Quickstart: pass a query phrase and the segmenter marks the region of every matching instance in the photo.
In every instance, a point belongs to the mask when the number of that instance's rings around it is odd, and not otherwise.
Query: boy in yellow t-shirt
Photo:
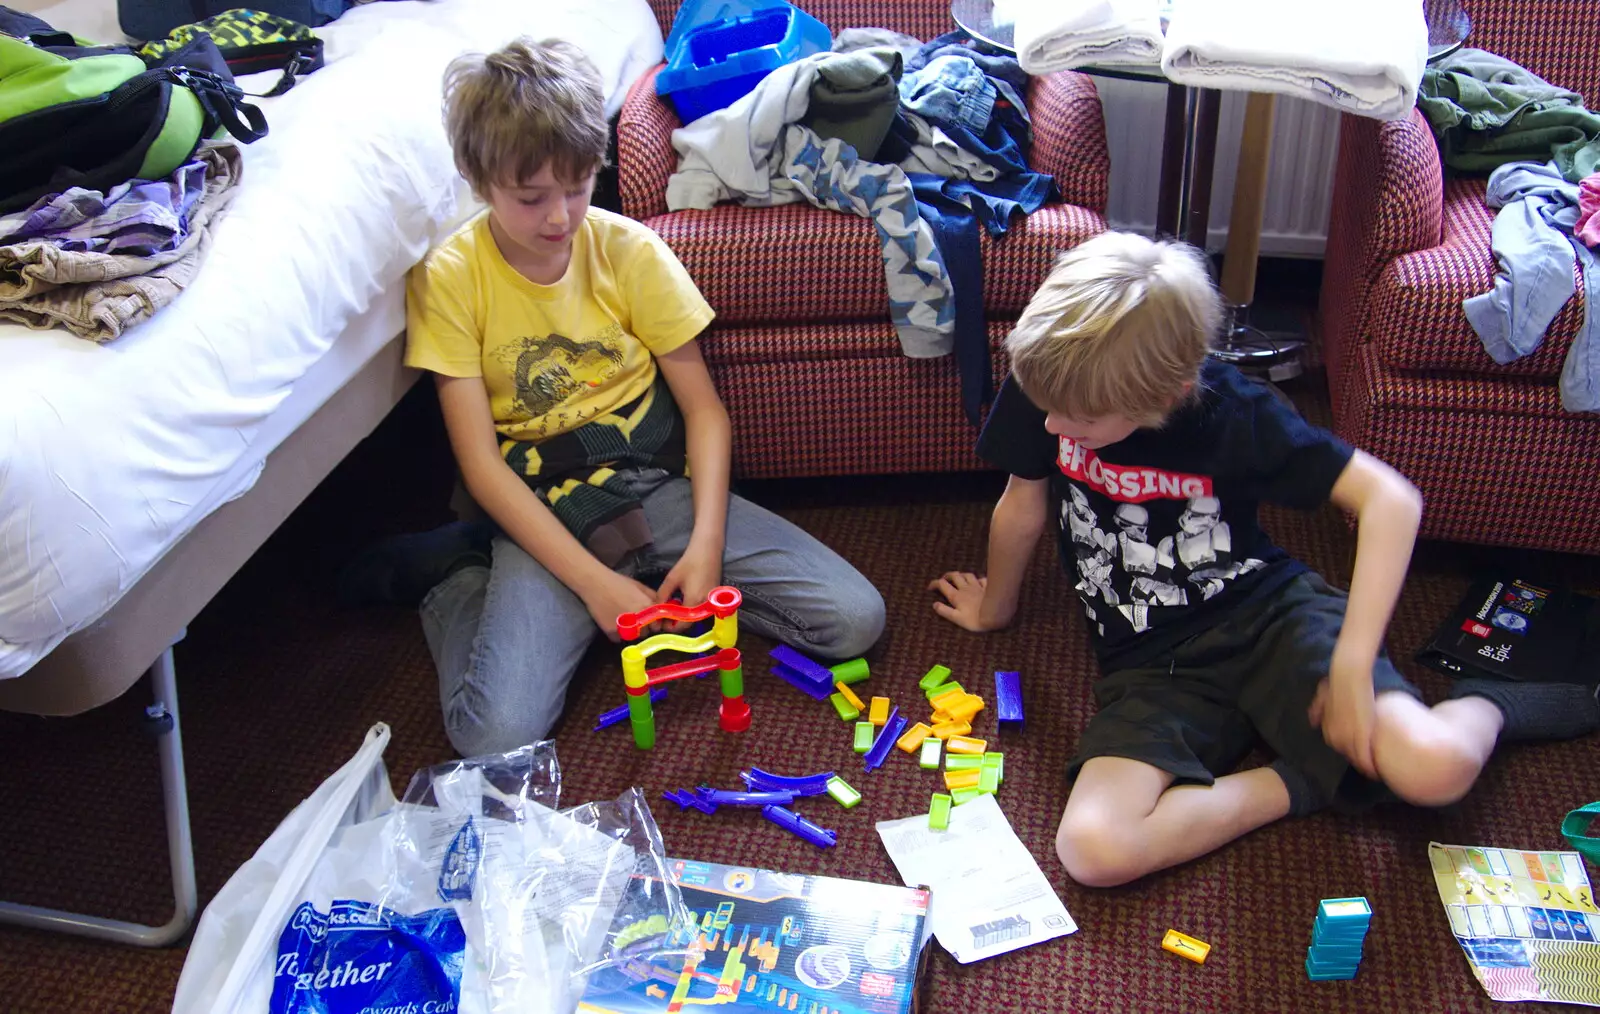
[[[465,487],[494,524],[460,524],[390,542],[353,567],[350,598],[420,602],[425,633],[439,671],[447,732],[462,755],[505,751],[545,737],[558,717],[574,670],[597,631],[615,637],[615,617],[672,597],[698,603],[719,583],[743,591],[746,627],[822,657],[854,657],[872,646],[883,628],[884,608],[877,590],[843,559],[789,523],[729,493],[730,424],[696,342],[714,314],[675,255],[647,226],[589,205],[596,173],[605,160],[607,130],[600,77],[584,54],[566,42],[518,40],[493,54],[458,59],[445,76],[445,118],[458,169],[490,207],[413,269],[408,290],[408,364],[434,372],[445,424]]]

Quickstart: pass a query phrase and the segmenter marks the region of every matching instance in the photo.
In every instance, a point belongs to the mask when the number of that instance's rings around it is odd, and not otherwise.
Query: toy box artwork
[[[694,923],[671,929],[658,920],[629,929],[623,960],[592,973],[578,1010],[595,1014],[654,1014],[716,1008],[716,1014],[789,1011],[798,1014],[909,1014],[916,1010],[916,983],[925,964],[920,946],[929,904],[928,891],[832,878],[794,875],[717,864],[669,860]]]

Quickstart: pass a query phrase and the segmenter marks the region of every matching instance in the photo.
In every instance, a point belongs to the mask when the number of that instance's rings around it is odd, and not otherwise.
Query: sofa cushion
[[[727,206],[663,214],[645,220],[679,256],[724,325],[806,322],[888,321],[888,298],[879,241],[871,223],[864,218],[798,204],[766,208]],[[1057,254],[1105,230],[1104,220],[1096,213],[1074,205],[1050,203],[1028,216],[1015,218],[1011,230],[999,240],[981,239],[985,278],[984,299],[987,316],[1014,316],[1027,302]]]
[[[1449,179],[1445,184],[1442,240],[1438,246],[1399,256],[1388,265],[1373,286],[1363,333],[1372,337],[1381,360],[1395,370],[1441,370],[1510,377],[1556,378],[1584,315],[1579,272],[1574,268],[1574,293],[1556,317],[1536,352],[1504,366],[1494,363],[1460,307],[1464,299],[1491,290],[1495,266],[1489,243],[1495,211],[1484,204],[1485,179]]]

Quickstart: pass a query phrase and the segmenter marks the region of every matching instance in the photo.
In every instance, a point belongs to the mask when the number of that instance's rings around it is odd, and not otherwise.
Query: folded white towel
[[[1015,16],[1013,36],[1020,66],[1030,74],[1042,74],[1091,65],[1156,65],[1162,53],[1162,28],[1160,12],[1162,0],[1009,0],[1005,8]]]
[[[1309,3],[1298,0],[1175,0],[1161,62],[1166,77],[1181,84],[1211,88],[1276,93],[1300,97],[1373,118],[1398,120],[1410,115],[1427,57],[1428,31],[1420,0],[1343,0]]]

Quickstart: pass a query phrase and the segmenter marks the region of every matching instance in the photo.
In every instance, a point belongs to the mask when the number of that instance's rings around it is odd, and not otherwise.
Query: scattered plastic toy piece
[[[788,668],[801,678],[831,688],[836,678],[830,670],[786,645],[779,644],[769,652],[769,656],[776,662]]]
[[[938,685],[926,692],[927,699],[936,706],[939,700],[947,696],[966,693],[964,689],[958,681],[950,681]]]
[[[870,672],[867,661],[863,658],[857,658],[831,666],[830,671],[835,681],[846,684],[852,684],[863,681],[869,678]]]
[[[948,753],[945,760],[945,770],[952,771],[982,768],[983,758],[977,755]]]
[[[870,771],[875,770],[883,764],[891,748],[903,731],[907,721],[899,712],[897,707],[892,710],[869,751],[864,756],[866,770]]]
[[[931,729],[927,724],[919,722],[911,726],[898,740],[896,744],[899,749],[907,753],[917,752],[925,741],[931,736]]]
[[[991,767],[984,767],[979,769],[978,789],[987,794],[993,794],[998,791],[1000,779],[998,770]]]
[[[852,808],[858,804],[862,798],[860,793],[838,776],[833,776],[827,783],[827,793],[846,809]]]
[[[704,801],[713,805],[754,806],[775,805],[786,806],[793,803],[797,794],[792,791],[769,791],[741,792],[699,787],[694,790],[694,794]]]
[[[854,728],[854,735],[853,748],[856,753],[866,753],[872,747],[878,729],[869,722],[863,721],[856,721]]]
[[[950,721],[937,724],[932,727],[932,734],[942,740],[947,740],[955,736],[964,736],[971,732],[971,725],[966,722]]]
[[[1163,949],[1199,964],[1203,964],[1211,948],[1209,944],[1169,928],[1161,943]]]
[[[965,770],[945,771],[943,778],[945,785],[948,789],[954,789],[970,787],[978,787],[981,776],[981,771],[977,769]]]
[[[1001,722],[1022,722],[1024,717],[1020,683],[1020,673],[1015,671],[997,671],[994,676],[995,680],[996,719]]]
[[[835,688],[839,694],[855,708],[858,712],[865,707],[864,703],[844,681],[835,681]]]
[[[947,830],[949,817],[953,799],[948,794],[936,793],[931,796],[929,815],[929,829],[942,831]]]
[[[860,717],[859,707],[853,706],[847,697],[839,693],[832,693],[829,698],[839,717],[846,722],[852,722]]]
[[[792,791],[798,796],[811,796],[826,793],[826,781],[834,776],[834,772],[828,771],[802,776],[782,776],[769,773],[755,767],[740,772],[741,778],[749,788],[764,791]]]
[[[920,768],[933,770],[939,768],[943,741],[931,734],[922,742],[919,763]]]
[[[980,790],[976,787],[965,787],[951,790],[950,794],[954,805],[959,806],[976,798],[982,794]]]
[[[936,687],[945,682],[951,676],[951,671],[948,667],[941,665],[935,665],[919,681],[919,687],[926,692],[932,691]]]
[[[949,736],[946,745],[947,751],[954,754],[981,755],[987,750],[987,741],[971,737],[963,734]]]
[[[871,700],[868,715],[868,719],[873,725],[881,727],[885,724],[888,718],[891,703],[889,697],[873,696]]]
[[[1004,754],[999,752],[986,752],[982,757],[982,767],[986,769],[992,768],[997,772],[997,776],[1000,782],[1004,782]]]
[[[968,694],[957,701],[946,704],[941,708],[950,720],[966,721],[970,722],[974,716],[986,706],[983,698]]]
[[[678,803],[682,809],[692,807],[705,813],[712,814],[716,812],[717,806],[708,802],[692,792],[685,790],[667,790],[662,794],[665,799]]]
[[[597,721],[592,731],[597,731],[628,720],[630,716],[630,707],[627,703],[606,711],[599,715]],[[651,703],[657,703],[664,699],[667,694],[666,687],[657,687],[650,690],[648,695]]]
[[[826,700],[833,692],[831,683],[817,683],[806,678],[798,671],[783,664],[775,664],[770,667],[772,673],[802,692],[817,700]]]
[[[778,805],[766,805],[761,810],[764,817],[795,835],[821,848],[835,847],[837,838],[835,831],[820,827],[799,814]]]

